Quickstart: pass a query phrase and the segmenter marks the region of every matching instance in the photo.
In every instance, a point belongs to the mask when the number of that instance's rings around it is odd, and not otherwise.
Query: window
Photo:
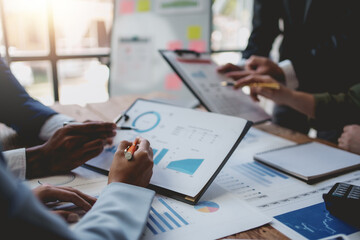
[[[113,0],[0,0],[1,29],[0,36],[0,53],[8,62],[13,72],[21,84],[26,88],[30,95],[47,105],[53,104],[56,100],[62,103],[83,104],[90,101],[105,101],[108,97],[107,83],[109,74],[108,64],[110,51],[110,37],[113,18]],[[69,86],[73,86],[78,92],[81,87],[81,94],[71,92]]]
[[[214,60],[219,64],[224,64],[229,62],[234,63],[238,63],[241,57],[241,50],[245,49],[250,35],[252,23],[253,0],[215,0],[212,7],[213,17],[213,31],[211,37],[212,50],[215,54],[213,56]]]

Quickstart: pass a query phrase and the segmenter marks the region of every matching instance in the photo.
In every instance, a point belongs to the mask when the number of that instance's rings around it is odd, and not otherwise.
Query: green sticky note
[[[187,30],[187,36],[188,40],[196,40],[201,39],[201,33],[202,29],[201,26],[197,25],[192,25],[194,26],[189,26]]]
[[[151,4],[150,0],[138,0],[137,7],[137,11],[140,12],[146,12],[150,11],[151,5]]]

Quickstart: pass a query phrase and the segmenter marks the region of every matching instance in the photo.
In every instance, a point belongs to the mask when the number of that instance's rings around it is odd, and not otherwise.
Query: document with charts
[[[161,54],[168,63],[186,85],[199,100],[205,108],[212,112],[233,116],[237,116],[246,119],[255,123],[263,122],[271,118],[263,109],[248,96],[240,90],[235,90],[231,87],[221,85],[222,81],[230,80],[216,71],[218,65],[212,61],[209,53],[201,53],[185,51],[179,56],[181,50],[174,51],[160,50]]]
[[[154,161],[153,176],[151,180],[151,187],[159,193],[179,199],[192,204],[195,204],[219,172],[247,132],[251,125],[247,120],[240,118],[183,108],[156,102],[146,100],[138,99],[124,114],[129,117],[123,118],[117,123],[120,126],[126,126],[136,128],[136,130],[124,131],[119,131],[114,140],[114,145],[110,147],[105,148],[102,154],[86,163],[86,165],[107,171],[109,170],[113,157],[118,145],[122,140],[133,141],[136,137],[140,136],[149,140],[154,154]]]

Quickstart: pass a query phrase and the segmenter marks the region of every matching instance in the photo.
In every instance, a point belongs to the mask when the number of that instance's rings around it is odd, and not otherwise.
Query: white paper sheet
[[[137,128],[137,131],[119,131],[114,140],[114,145],[104,150],[102,154],[86,163],[87,164],[109,170],[113,157],[113,155],[120,141],[125,140],[132,141],[138,136],[144,137],[150,141],[154,154],[154,161],[153,176],[150,183],[177,192],[193,197],[198,194],[213,175],[235,144],[240,136],[247,122],[246,120],[239,118],[181,108],[168,105],[145,101],[137,101],[126,114],[130,117],[128,121],[119,123],[124,126],[131,126]]]
[[[145,231],[142,239],[216,239],[261,226],[271,221],[272,219],[262,214],[257,210],[246,203],[239,200],[231,194],[215,184],[212,184],[196,206],[191,205],[158,195],[155,197]]]

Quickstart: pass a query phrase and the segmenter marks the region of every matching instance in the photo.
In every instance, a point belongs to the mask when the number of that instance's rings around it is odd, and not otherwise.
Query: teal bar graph
[[[154,159],[154,164],[157,165],[164,157],[169,150],[164,148],[164,149],[161,150],[158,155],[156,155],[156,157]],[[157,149],[153,149],[153,153],[156,154],[157,152],[158,150]]]
[[[170,162],[167,167],[169,169],[170,169],[187,174],[192,175],[193,175],[200,166],[204,160],[205,159],[182,159],[184,160],[179,160]]]

